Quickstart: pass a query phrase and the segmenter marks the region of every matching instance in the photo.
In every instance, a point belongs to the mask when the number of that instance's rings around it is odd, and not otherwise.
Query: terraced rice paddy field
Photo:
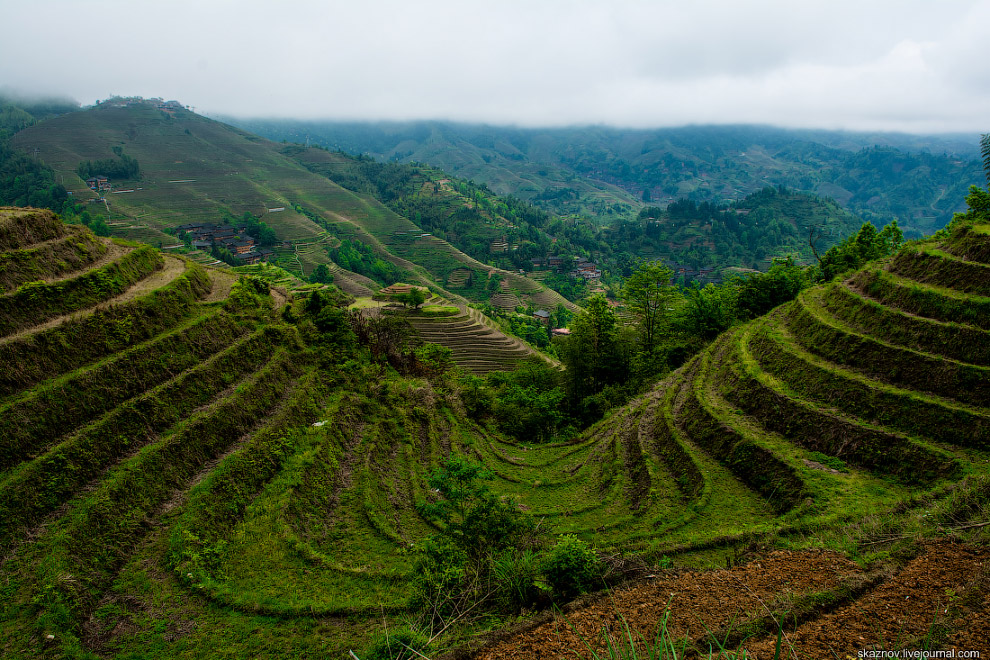
[[[272,310],[279,303],[249,282],[235,283],[222,300],[207,301],[214,283],[203,267],[131,245],[108,244],[37,213],[5,211],[0,222],[0,272],[6,297],[23,295],[24,279],[4,273],[3,263],[33,264],[31,290],[41,303],[9,326],[0,342],[0,655],[13,658],[343,657],[367,647],[372,633],[409,617],[410,569],[418,542],[435,530],[415,510],[428,495],[425,478],[451,454],[466,455],[494,472],[493,487],[558,533],[576,533],[610,556],[620,552],[644,563],[639,582],[565,613],[572,623],[546,616],[513,635],[476,640],[459,657],[554,658],[585,652],[575,630],[594,646],[603,622],[626,623],[652,637],[669,604],[671,633],[704,652],[714,634],[769,658],[782,620],[796,658],[843,657],[862,648],[919,647],[936,632],[939,648],[986,648],[988,553],[981,543],[988,494],[990,262],[984,228],[962,228],[942,243],[918,245],[845,281],[809,290],[773,314],[726,334],[658,387],[566,444],[514,443],[466,419],[455,393],[365,362],[334,363],[323,351],[305,350],[300,332]],[[504,362],[478,357],[478,319],[460,314],[421,323],[420,333],[464,334],[459,364],[481,372]],[[99,285],[95,297],[54,295],[71,284],[84,292],[112,264],[119,264],[122,292]],[[951,540],[896,546],[916,525],[938,525]],[[52,266],[67,249],[76,255],[72,265]],[[834,550],[859,548],[859,562]],[[78,252],[59,243],[68,236],[79,244]],[[123,274],[128,257],[143,268]]]
[[[513,369],[521,360],[541,356],[536,351],[517,338],[509,336],[490,324],[482,314],[471,308],[465,308],[456,313],[442,316],[428,316],[413,314],[406,317],[421,341],[438,344],[451,349],[453,361],[465,371],[481,374],[499,370],[504,371]]]

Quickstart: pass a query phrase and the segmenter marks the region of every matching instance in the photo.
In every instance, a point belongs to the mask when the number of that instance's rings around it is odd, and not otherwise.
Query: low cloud
[[[443,0],[424,2],[216,1],[147,3],[101,0],[86,3],[42,0],[4,9],[12,28],[0,44],[0,83],[30,92],[67,94],[87,104],[111,94],[173,97],[204,112],[248,116],[357,119],[446,119],[527,125],[606,124],[643,127],[701,123],[759,123],[793,126],[925,132],[985,130],[990,110],[990,45],[984,30],[990,22],[990,1],[821,2],[735,1],[666,2],[514,1],[483,3]]]

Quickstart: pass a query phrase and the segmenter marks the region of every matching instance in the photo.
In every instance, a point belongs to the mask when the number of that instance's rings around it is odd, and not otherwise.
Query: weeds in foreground
[[[717,649],[709,648],[707,655],[695,654],[693,649],[688,647],[688,639],[676,640],[668,628],[668,621],[670,610],[666,609],[657,626],[656,634],[651,642],[638,633],[633,633],[625,616],[619,615],[621,630],[613,631],[607,625],[602,627],[602,638],[605,644],[604,650],[595,650],[584,636],[580,634],[566,618],[567,623],[586,649],[587,656],[574,651],[575,656],[583,660],[681,660],[689,656],[703,658],[710,660],[745,660],[750,657],[744,649],[737,651],[726,649],[724,644],[714,639]],[[780,660],[783,640],[783,629],[779,625],[773,660]]]

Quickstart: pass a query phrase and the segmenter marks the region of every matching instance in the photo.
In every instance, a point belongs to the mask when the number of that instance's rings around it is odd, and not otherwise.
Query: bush
[[[533,605],[542,599],[549,588],[542,578],[541,567],[541,555],[532,549],[525,549],[521,551],[510,550],[495,558],[492,564],[492,576],[499,589],[497,599],[502,610],[516,612]]]
[[[419,503],[418,510],[428,520],[440,529],[423,543],[415,565],[410,605],[421,612],[420,622],[432,633],[445,629],[453,619],[462,617],[482,603],[506,605],[516,608],[532,595],[532,587],[537,580],[536,559],[524,551],[534,546],[537,532],[534,520],[518,509],[514,502],[501,500],[483,482],[492,477],[481,466],[453,456],[441,469],[433,472],[428,481],[430,489],[438,496],[433,501]],[[501,579],[504,575],[514,575],[508,584]]]
[[[483,483],[493,477],[479,465],[458,457],[451,457],[442,469],[433,471],[428,481],[429,487],[440,496],[436,501],[419,503],[418,509],[426,519],[442,528],[442,535],[465,551],[470,558],[477,559],[506,548],[521,545],[533,533],[535,526],[533,519],[520,511],[514,502],[502,500]]]
[[[601,582],[601,568],[599,559],[588,543],[573,535],[562,535],[544,562],[542,571],[547,583],[555,595],[563,599],[569,599],[592,590]]]
[[[410,660],[417,658],[424,657],[430,641],[423,635],[409,628],[404,627],[380,633],[376,636],[371,647],[361,656],[362,660]]]
[[[410,605],[414,608],[428,611],[430,620],[444,619],[454,613],[458,606],[464,599],[466,587],[465,580],[468,558],[464,550],[450,538],[443,535],[434,535],[424,541],[414,566]]]

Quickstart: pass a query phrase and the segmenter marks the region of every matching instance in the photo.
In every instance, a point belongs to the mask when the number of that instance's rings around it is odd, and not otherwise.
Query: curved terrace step
[[[0,296],[0,336],[10,336],[20,332],[30,332],[32,328],[54,319],[63,318],[75,312],[98,306],[116,297],[122,296],[141,281],[165,266],[164,259],[158,251],[148,246],[134,248],[113,243],[106,255],[80,273],[70,273],[51,280],[29,283],[6,295]]]
[[[965,294],[949,288],[918,282],[892,273],[876,265],[870,265],[854,274],[849,281],[851,286],[884,305],[912,314],[946,322],[972,325],[985,330],[990,329],[990,297]]]
[[[834,284],[827,287],[823,297],[824,308],[834,317],[860,332],[870,335],[889,343],[967,363],[985,366],[990,365],[990,332],[966,325],[933,320],[899,311],[883,305],[863,295],[857,290],[843,284]]]
[[[772,374],[801,395],[819,403],[845,410],[869,422],[935,441],[982,449],[990,448],[990,410],[968,406],[951,400],[897,387],[844,367],[810,352],[791,334],[783,320],[783,310],[778,310],[754,327],[750,336],[749,348],[762,369]]]
[[[43,381],[119,351],[146,341],[196,313],[197,302],[210,291],[211,280],[202,268],[189,262],[167,257],[166,268],[139,282],[123,294],[96,307],[59,318],[16,335],[0,339],[0,401]]]
[[[9,292],[21,285],[31,281],[43,280],[70,274],[91,265],[103,257],[108,250],[110,243],[104,239],[98,238],[86,226],[67,226],[65,235],[22,248],[0,252],[0,293]]]
[[[888,270],[896,274],[921,282],[953,289],[960,292],[990,297],[990,264],[966,261],[936,247],[926,245],[905,247],[890,260]]]
[[[894,345],[858,332],[828,313],[822,304],[823,289],[811,289],[805,291],[793,302],[788,305],[788,327],[808,350],[828,360],[843,364],[891,384],[952,399],[967,404],[979,406],[990,398],[990,368],[973,365]]]

